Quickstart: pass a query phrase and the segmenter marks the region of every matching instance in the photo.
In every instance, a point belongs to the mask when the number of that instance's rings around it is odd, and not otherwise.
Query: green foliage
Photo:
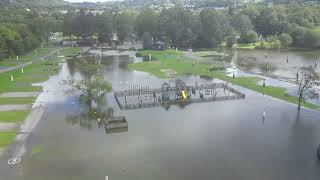
[[[319,98],[319,95],[317,87],[320,86],[320,74],[316,72],[312,66],[308,66],[310,67],[301,67],[298,73],[298,77],[297,81],[298,87],[298,95],[299,99],[298,107],[300,110],[301,104],[304,100],[305,101],[306,98],[315,99]]]
[[[15,132],[0,132],[0,148],[3,147],[7,146],[7,145],[11,144],[12,140],[15,138],[16,134]]]
[[[293,41],[292,37],[288,34],[286,33],[282,33],[279,37],[279,41],[281,42],[281,46],[286,47],[290,46],[291,45]]]
[[[135,16],[133,13],[126,11],[119,14],[117,14],[115,18],[116,20],[116,28],[119,41],[119,42],[123,43],[125,40],[125,39],[130,37],[133,32],[134,28]]]
[[[42,41],[48,42],[50,34],[53,32],[60,31],[59,27],[61,22],[57,19],[51,16],[40,15],[32,12],[29,12],[24,9],[14,8],[8,9],[2,9],[0,12],[0,61],[5,58],[12,56],[21,55],[33,50],[41,45]]]
[[[22,122],[26,118],[29,113],[29,111],[11,111],[7,112],[0,112],[0,123],[9,123]]]
[[[151,34],[148,32],[146,32],[142,35],[142,39],[143,49],[147,50],[152,48],[153,43]]]
[[[241,34],[246,33],[253,28],[252,22],[250,18],[249,17],[249,16],[241,14],[237,14],[233,16],[231,20],[231,24],[234,28],[236,30],[241,33]]]
[[[12,97],[8,98],[0,97],[0,105],[7,104],[30,104],[34,102],[35,98],[33,97]]]
[[[241,35],[240,40],[238,40],[242,43],[253,43],[257,42],[258,35],[257,34],[257,33],[252,30],[249,31],[242,34]]]
[[[312,30],[307,30],[304,36],[304,47],[311,48],[319,48],[320,46],[320,32]]]
[[[230,48],[233,47],[233,46],[236,42],[236,36],[234,34],[230,34],[232,35],[227,36],[226,41],[226,46]]]

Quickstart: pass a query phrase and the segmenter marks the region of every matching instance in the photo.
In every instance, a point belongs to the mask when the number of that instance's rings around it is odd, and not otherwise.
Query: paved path
[[[59,49],[61,48],[53,50],[50,53],[40,58],[33,60],[29,62],[24,63],[13,67],[11,67],[0,69],[0,73],[3,73],[15,70],[29,65],[33,63],[34,62],[40,61],[45,59],[55,54],[62,49]]]
[[[1,157],[3,153],[4,155],[5,149],[4,148],[0,148],[0,155]]]
[[[45,111],[45,108],[41,107],[37,107],[37,108],[32,109],[31,113],[28,116],[25,121],[23,125],[21,125],[17,135],[14,142],[13,146],[14,146],[12,154],[12,157],[17,157],[21,158],[26,152],[26,147],[25,142],[29,136],[30,134],[37,125],[44,115]]]
[[[19,97],[36,97],[41,93],[39,92],[7,92],[9,93],[4,93],[0,94],[0,97],[10,98]]]
[[[31,105],[0,105],[0,112],[10,111],[25,110],[29,110],[31,107]]]
[[[11,131],[15,130],[20,126],[18,124],[14,123],[0,123],[0,130],[1,132],[6,131]]]

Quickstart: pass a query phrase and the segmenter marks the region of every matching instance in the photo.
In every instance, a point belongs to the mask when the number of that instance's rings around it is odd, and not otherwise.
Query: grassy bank
[[[20,63],[28,62],[33,60],[38,59],[48,54],[54,49],[55,49],[55,46],[51,45],[40,48],[38,48],[37,51],[38,52],[32,51],[24,55],[19,56],[19,60],[17,62],[16,57],[13,57],[5,59],[0,60],[0,66],[4,67],[8,67],[15,66]]]
[[[8,112],[0,112],[0,123],[14,123],[21,122],[26,118],[30,111],[10,111]]]
[[[185,57],[184,58],[182,53],[171,50],[164,51],[139,51],[140,55],[144,56],[148,56],[150,53],[158,61],[144,62],[129,65],[129,68],[133,70],[144,71],[152,74],[158,77],[163,78],[169,77],[165,73],[164,69],[169,69],[176,72],[177,75],[187,74],[198,75],[205,75],[232,83],[267,95],[286,101],[291,103],[298,104],[298,98],[294,96],[288,95],[285,88],[272,86],[263,87],[256,83],[260,80],[255,77],[243,77],[233,78],[225,75],[224,71],[214,71],[210,72],[209,70],[211,66],[210,64],[196,63],[193,67],[192,60]],[[311,103],[305,103],[302,105],[309,108],[316,109],[320,107],[316,105]],[[177,60],[180,55],[182,60],[178,61]]]
[[[32,83],[42,82],[48,80],[49,76],[56,73],[59,68],[59,62],[66,57],[72,56],[81,52],[81,48],[75,47],[77,48],[66,48],[61,51],[59,55],[54,55],[50,57],[44,62],[37,62],[27,66],[22,69],[19,69],[4,73],[0,73],[0,80],[1,84],[0,89],[0,93],[11,92],[37,92],[42,90],[42,87],[38,86],[32,86]],[[28,115],[30,111],[9,111],[7,112],[0,112],[0,123],[14,123],[23,122]],[[24,98],[16,97],[12,97],[8,98],[2,97],[4,98],[0,98],[0,105],[7,104],[30,104],[34,102],[36,98],[34,97],[22,97]],[[0,132],[0,147],[3,147],[9,145],[15,137],[15,132]],[[11,76],[13,77],[13,81],[11,80]],[[48,54],[50,51],[47,51]],[[46,54],[42,55],[45,56]]]
[[[34,97],[13,97],[7,98],[1,97],[0,100],[0,105],[9,104],[30,104],[34,102],[36,98]]]
[[[6,146],[11,144],[11,143],[15,137],[16,136],[16,132],[0,132],[0,148],[2,148]]]

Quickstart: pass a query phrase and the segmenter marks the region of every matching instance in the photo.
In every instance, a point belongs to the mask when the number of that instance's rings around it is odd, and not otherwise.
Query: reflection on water
[[[41,146],[41,152],[34,157],[26,157],[21,165],[21,175],[17,174],[14,168],[7,166],[7,159],[0,159],[0,171],[1,179],[12,180],[20,179],[27,180],[57,179],[61,180],[80,179],[104,179],[106,175],[113,180],[135,180],[148,179],[161,180],[226,179],[228,180],[241,179],[252,180],[261,179],[284,180],[317,179],[320,175],[320,164],[316,158],[315,150],[320,142],[320,131],[319,112],[304,109],[297,115],[297,106],[236,86],[232,86],[246,94],[246,99],[239,101],[229,101],[200,104],[194,104],[181,108],[174,106],[167,110],[160,107],[156,108],[124,111],[119,110],[112,93],[89,107],[79,102],[77,97],[64,94],[59,83],[69,75],[79,79],[83,78],[81,72],[70,63],[61,63],[61,69],[57,75],[51,77],[44,85],[44,91],[37,101],[42,101],[48,112],[47,119],[42,120],[37,128],[32,134],[30,141],[30,146]],[[163,80],[142,72],[130,71],[125,67],[135,60],[115,57],[111,59],[102,59],[101,62],[104,66],[104,76],[106,80],[112,83],[115,90],[127,89],[130,85],[138,84],[152,88],[158,87],[167,80]],[[124,116],[130,125],[130,132],[105,135],[104,126],[99,129],[98,119],[110,119],[111,109],[116,116]],[[185,76],[180,78],[189,84],[202,83],[207,84],[217,80],[207,79],[202,79],[196,76]],[[260,122],[263,112],[266,112],[264,123]],[[66,121],[67,115],[73,115],[77,117]]]
[[[314,66],[317,72],[320,72],[320,67],[315,65],[317,61],[320,62],[320,50],[306,51],[299,51],[277,50],[235,50],[231,51],[226,49],[226,53],[230,56],[225,56],[221,59],[225,62],[229,63],[233,66],[244,67],[248,71],[255,73],[261,73],[270,76],[274,77],[289,78],[294,79],[297,71],[299,67],[308,66]],[[218,58],[208,58],[207,59],[215,60]]]

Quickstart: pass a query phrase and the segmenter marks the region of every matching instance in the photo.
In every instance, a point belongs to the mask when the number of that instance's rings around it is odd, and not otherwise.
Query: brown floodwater
[[[18,166],[9,166],[7,162],[10,155],[0,158],[0,179],[7,180],[44,180],[50,180],[91,179],[104,180],[106,175],[111,180],[140,180],[144,179],[163,180],[189,180],[200,179],[249,180],[264,179],[281,180],[285,179],[296,180],[317,180],[320,176],[320,162],[316,156],[316,148],[320,142],[320,112],[303,108],[299,114],[295,105],[236,86],[235,88],[246,94],[246,99],[241,100],[193,104],[184,107],[172,106],[168,109],[161,107],[135,110],[121,111],[114,100],[112,93],[107,96],[102,103],[94,105],[102,111],[113,108],[115,116],[125,116],[128,122],[128,131],[112,134],[106,134],[104,128],[99,128],[97,122],[93,120],[89,121],[80,117],[71,122],[66,117],[71,113],[78,113],[85,109],[74,96],[64,94],[60,82],[68,76],[79,78],[84,77],[72,63],[62,63],[60,71],[44,83],[44,91],[39,97],[36,103],[40,103],[48,109],[46,115],[41,121],[27,142],[28,152]],[[157,88],[167,80],[159,79],[146,73],[128,70],[127,64],[138,60],[134,58],[122,58],[114,57],[102,59],[101,62],[104,66],[104,75],[106,80],[112,83],[114,90],[121,90],[133,85],[147,86]],[[190,84],[198,83],[209,83],[216,80],[195,76],[183,76],[183,80]],[[292,64],[295,59],[290,57]],[[262,117],[265,111],[266,117]]]

